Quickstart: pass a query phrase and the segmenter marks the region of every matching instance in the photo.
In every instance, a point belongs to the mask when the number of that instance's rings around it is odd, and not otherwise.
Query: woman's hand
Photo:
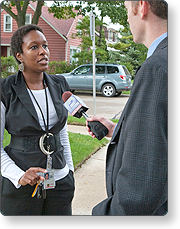
[[[100,122],[107,127],[108,131],[109,131],[107,135],[105,136],[108,137],[112,137],[114,129],[116,125],[117,124],[113,122],[108,119],[101,116],[93,116],[89,118],[86,121],[86,128],[90,135],[94,138],[95,138],[95,136],[90,130],[88,126],[88,122],[94,121],[98,121]]]
[[[24,186],[28,184],[32,186],[35,186],[33,185],[37,184],[38,181],[41,180],[43,181],[44,179],[43,177],[38,175],[37,173],[39,172],[46,173],[47,171],[47,170],[42,168],[36,167],[32,167],[28,169],[25,173],[19,180],[19,185],[20,183],[23,187]]]

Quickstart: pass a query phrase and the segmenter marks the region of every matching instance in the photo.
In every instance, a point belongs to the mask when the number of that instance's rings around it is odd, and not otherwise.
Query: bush
[[[13,56],[5,57],[2,56],[1,59],[1,76],[2,78],[6,78],[6,77],[15,73],[16,71],[17,73],[18,65],[16,61]]]
[[[47,73],[52,74],[57,74],[68,73],[72,71],[73,69],[77,67],[77,65],[75,63],[71,64],[70,63],[65,61],[61,61],[57,62],[58,61],[53,61],[49,63],[49,67],[47,71]]]

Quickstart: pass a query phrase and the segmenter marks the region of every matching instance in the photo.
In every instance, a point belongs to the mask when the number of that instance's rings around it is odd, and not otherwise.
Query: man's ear
[[[22,63],[23,61],[22,54],[18,52],[16,53],[15,54],[17,59]]]
[[[141,18],[143,20],[145,18],[149,10],[149,6],[150,8],[148,1],[140,1],[140,5],[141,9],[140,8]]]

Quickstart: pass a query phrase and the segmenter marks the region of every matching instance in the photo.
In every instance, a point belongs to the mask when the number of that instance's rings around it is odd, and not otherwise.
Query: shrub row
[[[73,69],[77,67],[77,65],[75,63],[71,64],[69,62],[63,61],[53,61],[49,63],[49,67],[47,71],[48,74],[59,74],[71,72]],[[8,76],[17,72],[18,70],[18,65],[14,57],[10,56],[8,57],[1,57],[1,77],[4,78]]]

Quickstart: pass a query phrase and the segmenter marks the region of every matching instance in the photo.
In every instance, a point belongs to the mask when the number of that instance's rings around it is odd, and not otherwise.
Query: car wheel
[[[102,92],[103,96],[109,97],[113,97],[116,93],[116,89],[115,89],[114,85],[110,84],[105,84],[102,88]]]

